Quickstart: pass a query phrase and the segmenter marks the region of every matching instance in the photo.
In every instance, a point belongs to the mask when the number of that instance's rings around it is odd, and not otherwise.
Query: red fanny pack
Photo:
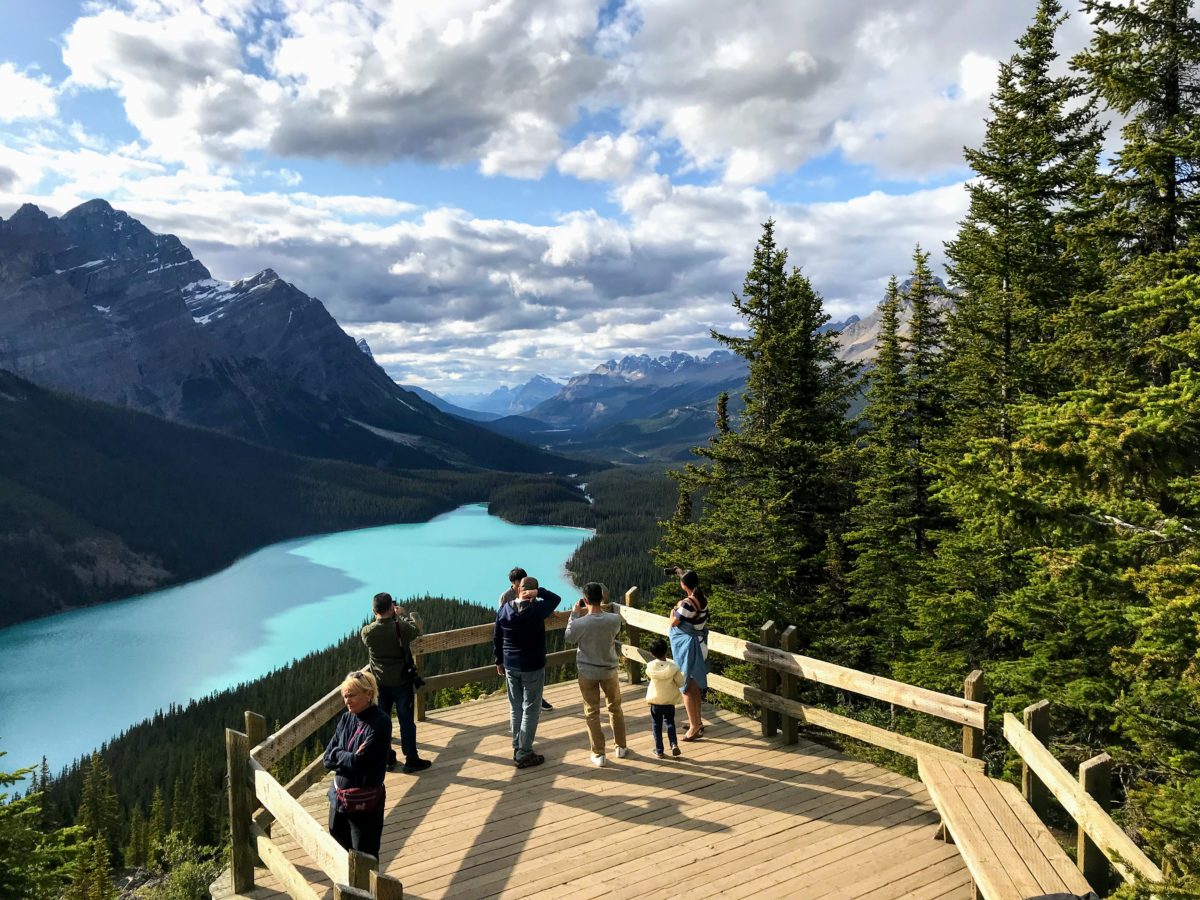
[[[364,813],[374,811],[385,796],[385,789],[383,785],[372,787],[359,787],[335,788],[338,806],[347,813]]]

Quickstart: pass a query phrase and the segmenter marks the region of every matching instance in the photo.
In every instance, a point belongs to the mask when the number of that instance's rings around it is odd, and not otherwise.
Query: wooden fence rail
[[[790,673],[805,679],[939,717],[960,725],[983,729],[986,724],[986,704],[922,688],[808,657],[710,631],[707,638],[709,651],[762,666],[768,666],[781,673]],[[669,629],[669,620],[665,617],[629,607],[613,607],[627,623],[641,630],[666,635]]]
[[[1126,881],[1132,881],[1139,875],[1151,881],[1161,882],[1164,876],[1160,868],[1154,864],[1099,804],[1055,758],[1047,747],[1011,713],[1005,713],[1003,729],[1005,738],[1032,772],[1094,842]]]

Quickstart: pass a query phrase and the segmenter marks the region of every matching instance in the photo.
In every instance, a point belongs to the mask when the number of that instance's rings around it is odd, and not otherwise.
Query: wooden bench
[[[1017,788],[1012,785],[937,759],[925,758],[919,760],[920,775],[941,817],[949,836],[957,846],[979,893],[987,900],[1020,900],[1052,894],[1087,895],[1093,890],[1054,837],[1043,824]]]

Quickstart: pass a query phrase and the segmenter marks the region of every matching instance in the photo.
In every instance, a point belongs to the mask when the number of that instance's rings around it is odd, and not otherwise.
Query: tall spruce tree
[[[1088,75],[1094,92],[1112,109],[1127,120],[1121,130],[1122,146],[1113,161],[1111,177],[1106,180],[1112,229],[1126,251],[1134,255],[1171,252],[1182,247],[1200,226],[1200,173],[1196,170],[1200,152],[1200,131],[1195,127],[1200,110],[1200,24],[1193,17],[1189,0],[1140,0],[1136,3],[1107,0],[1084,0],[1083,6],[1095,24],[1091,45],[1074,59],[1075,66]]]
[[[87,766],[79,809],[74,823],[83,827],[90,834],[102,842],[107,852],[114,853],[118,849],[121,833],[121,821],[118,800],[113,784],[112,773],[99,753],[93,753]]]
[[[866,376],[868,386],[862,418],[867,429],[862,441],[857,488],[858,503],[850,514],[851,529],[845,537],[855,560],[849,577],[850,603],[856,617],[866,622],[859,663],[871,671],[884,671],[901,656],[907,617],[908,595],[921,573],[913,527],[915,517],[912,475],[914,464],[912,397],[909,385],[907,359],[900,337],[900,291],[894,276],[890,281],[880,312],[880,327],[874,366]]]
[[[1146,0],[1131,4],[1086,3],[1098,26],[1090,48],[1076,58],[1098,96],[1126,118],[1124,142],[1104,183],[1109,212],[1101,231],[1111,239],[1104,286],[1073,298],[1069,333],[1060,334],[1056,355],[1074,383],[1055,396],[1022,407],[1024,440],[1016,447],[1025,497],[1035,509],[1043,538],[1028,589],[1037,601],[1022,603],[1012,634],[1023,634],[1024,651],[1057,661],[1044,675],[1075,719],[1074,739],[1110,745],[1125,765],[1131,816],[1143,838],[1196,886],[1200,881],[1200,760],[1194,751],[1200,738],[1200,596],[1197,592],[1200,546],[1200,255],[1194,244],[1197,224],[1196,169],[1200,156],[1200,100],[1197,96],[1200,34],[1185,2]]]
[[[767,618],[800,625],[807,641],[819,634],[815,625],[833,617],[821,614],[820,588],[828,579],[829,532],[843,530],[850,490],[840,457],[850,443],[845,414],[856,384],[856,368],[837,359],[835,335],[820,330],[830,320],[809,281],[797,269],[787,270],[787,251],[776,246],[773,221],[766,222],[740,295],[734,294],[733,305],[748,327],[745,337],[713,333],[713,337],[747,360],[749,371],[739,429],[719,430],[708,446],[695,449],[708,465],[692,464],[676,475],[682,490],[702,500],[699,518],[691,524],[669,523],[658,553],[661,561],[693,566],[709,588],[722,626],[749,635]]]
[[[1094,213],[1094,179],[1101,137],[1093,105],[1082,100],[1086,87],[1078,76],[1053,74],[1055,36],[1065,17],[1057,0],[1042,0],[1014,55],[1002,65],[982,145],[965,153],[978,178],[969,183],[970,207],[955,239],[946,245],[956,304],[947,324],[943,362],[949,392],[934,491],[947,516],[912,609],[915,656],[900,671],[905,678],[949,689],[970,667],[1010,655],[1013,650],[997,630],[994,617],[998,607],[1026,584],[1028,567],[1021,528],[1026,512],[1011,449],[1019,436],[1016,408],[1031,397],[1048,397],[1067,382],[1048,362],[1046,350],[1073,292],[1096,283],[1094,256],[1079,252],[1083,242],[1071,240]],[[1003,695],[1008,689],[1004,670],[991,672],[993,685]]]
[[[146,840],[147,850],[146,865],[151,868],[157,868],[162,862],[162,852],[168,833],[166,806],[160,788],[156,786],[152,797]]]

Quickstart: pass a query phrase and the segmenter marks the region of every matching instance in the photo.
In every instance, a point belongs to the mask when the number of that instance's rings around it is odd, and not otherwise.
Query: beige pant
[[[619,677],[615,675],[605,680],[592,679],[579,676],[578,681],[584,705],[585,719],[588,730],[591,753],[602,756],[605,752],[605,739],[600,722],[600,696],[602,690],[606,700],[613,731],[614,742],[617,747],[626,747],[626,734]]]

